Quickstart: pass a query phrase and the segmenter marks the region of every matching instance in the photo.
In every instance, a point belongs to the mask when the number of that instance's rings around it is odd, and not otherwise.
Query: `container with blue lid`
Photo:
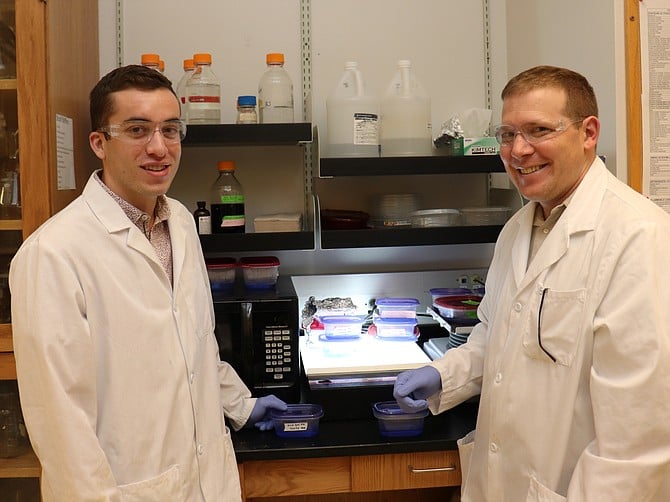
[[[324,327],[324,340],[347,340],[360,338],[362,325],[366,316],[358,315],[342,315],[340,316],[324,316],[319,318]]]
[[[324,415],[323,408],[317,404],[288,404],[286,411],[272,410],[270,414],[274,424],[274,429],[277,436],[286,438],[307,437],[312,437],[318,434],[319,428],[319,420]]]
[[[428,410],[424,410],[414,413],[407,413],[402,410],[396,401],[387,401],[383,402],[378,402],[373,404],[373,414],[378,420],[379,431],[382,436],[391,437],[406,437],[417,436],[422,434],[424,426],[424,419],[428,414]]]
[[[415,298],[387,297],[383,298],[380,298],[375,301],[379,317],[404,318],[415,318],[417,308],[419,305],[419,301]]]

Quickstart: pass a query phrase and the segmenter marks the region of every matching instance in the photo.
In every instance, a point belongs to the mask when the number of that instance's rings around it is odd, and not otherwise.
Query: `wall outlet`
[[[458,287],[465,288],[469,288],[469,277],[466,275],[462,275],[457,278]]]

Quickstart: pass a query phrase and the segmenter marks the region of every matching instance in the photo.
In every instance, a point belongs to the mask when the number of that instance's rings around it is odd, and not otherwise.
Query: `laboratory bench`
[[[387,438],[380,435],[376,421],[370,412],[370,418],[328,420],[326,415],[320,421],[318,434],[311,438],[280,438],[272,431],[244,430],[233,433],[232,438],[239,466],[244,500],[255,501],[277,500],[284,501],[372,501],[447,500],[453,492],[457,492],[461,482],[461,473],[456,441],[475,428],[478,405],[477,401],[469,401],[439,415],[426,417],[423,434],[415,437],[401,438]]]

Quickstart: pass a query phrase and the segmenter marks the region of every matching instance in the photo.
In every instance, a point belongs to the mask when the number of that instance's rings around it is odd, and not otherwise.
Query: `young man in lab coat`
[[[273,395],[255,400],[230,365],[219,361],[215,336],[213,308],[207,273],[192,215],[183,205],[165,196],[178,169],[185,126],[180,120],[180,105],[168,79],[152,69],[134,65],[113,70],[96,85],[90,94],[91,122],[90,145],[104,167],[91,176],[80,197],[45,223],[24,242],[10,266],[14,347],[22,407],[31,442],[42,466],[42,496],[44,501],[232,501],[241,499],[239,479],[232,442],[224,418],[236,429],[248,424],[267,429],[269,410],[287,406]]]
[[[407,411],[429,407],[434,414],[442,412],[481,393],[476,431],[459,442],[463,475],[462,500],[478,502],[561,501],[670,501],[670,308],[670,215],[614,177],[595,153],[600,128],[595,94],[584,76],[562,68],[536,67],[515,76],[503,90],[502,125],[495,130],[507,174],[524,197],[530,201],[505,225],[497,241],[478,315],[481,322],[474,328],[466,344],[450,351],[429,366],[398,375],[393,394]]]

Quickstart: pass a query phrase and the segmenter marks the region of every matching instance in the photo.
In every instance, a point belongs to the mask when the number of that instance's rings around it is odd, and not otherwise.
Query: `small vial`
[[[206,208],[206,201],[197,201],[197,209],[193,212],[197,229],[199,235],[208,235],[212,233],[211,228],[211,216],[210,212]]]
[[[256,96],[238,96],[237,101],[237,124],[254,124],[258,123],[258,118],[256,108]]]

